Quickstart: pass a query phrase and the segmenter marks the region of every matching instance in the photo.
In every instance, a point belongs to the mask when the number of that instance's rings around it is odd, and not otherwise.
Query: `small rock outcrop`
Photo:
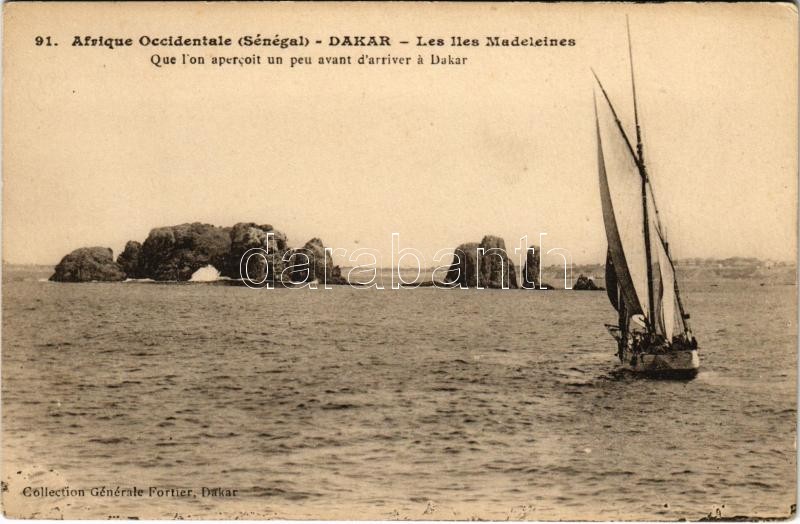
[[[346,277],[345,278],[342,274],[341,266],[335,265],[332,270],[330,280],[326,283],[333,285],[346,285],[350,284]]]
[[[465,287],[473,287],[477,284],[484,288],[501,289],[505,284],[508,289],[518,289],[516,269],[512,261],[508,256],[503,239],[495,236],[486,235],[480,243],[468,243],[460,245],[454,252],[454,260],[445,279],[447,283],[455,284]],[[479,249],[483,250],[479,256]]]
[[[203,223],[189,223],[152,229],[140,250],[138,267],[144,276],[160,281],[188,281],[194,272],[208,264],[218,268],[223,267],[226,257],[229,253],[231,244],[230,228],[223,228]]]
[[[288,250],[288,240],[285,234],[275,229],[269,224],[259,225],[252,223],[237,223],[231,228],[229,233],[230,243],[229,251],[224,258],[221,274],[230,278],[238,279],[243,274],[247,275],[252,282],[261,282],[267,276],[271,282],[279,281],[285,267],[284,256]],[[246,273],[243,273],[241,268],[242,258],[249,249],[263,249],[266,255],[257,255],[248,257]]]
[[[50,281],[65,282],[115,281],[125,280],[126,274],[114,260],[112,249],[104,247],[86,247],[77,249],[65,256],[55,268],[54,274],[50,277]]]
[[[332,275],[333,266],[331,254],[326,252],[322,241],[318,238],[313,238],[306,243],[303,247],[293,250],[290,257],[291,273],[291,282],[304,283],[313,281],[322,282],[329,280]]]
[[[526,262],[522,272],[522,277],[521,288],[534,290],[548,290],[555,289],[551,285],[541,282],[540,277],[541,260],[539,250],[539,246],[531,245],[526,253]]]
[[[291,281],[297,283],[304,283],[313,281],[336,285],[345,284],[346,280],[341,275],[341,270],[338,266],[334,266],[330,252],[326,251],[323,242],[318,238],[313,238],[301,248],[293,250],[290,259],[291,269]]]
[[[526,252],[526,262],[522,272],[522,278],[521,287],[525,289],[539,289],[540,279],[540,263],[539,246],[532,245]]]
[[[136,241],[128,241],[122,253],[118,256],[117,261],[121,269],[126,275],[127,278],[145,278],[146,276],[140,267],[139,262],[142,245]]]
[[[581,274],[576,281],[573,286],[572,290],[588,290],[592,291],[599,290],[604,290],[604,288],[596,285],[594,281],[590,278],[585,276],[586,275]]]

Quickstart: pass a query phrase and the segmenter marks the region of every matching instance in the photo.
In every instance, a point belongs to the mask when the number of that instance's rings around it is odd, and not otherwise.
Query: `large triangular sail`
[[[616,301],[609,289],[609,297],[616,310],[623,306],[628,317],[641,314],[649,331],[662,337],[668,342],[682,334],[690,335],[682,312],[674,268],[660,229],[654,197],[646,174],[610,100],[601,85],[603,96],[599,103],[595,102],[600,190],[604,222],[608,243],[608,257],[613,268]]]
[[[598,163],[601,201],[609,253],[615,269],[617,283],[629,314],[643,314],[648,317],[648,287],[645,256],[644,239],[642,232],[643,217],[642,212],[639,171],[627,139],[618,127],[616,116],[607,100],[595,104],[598,145]]]

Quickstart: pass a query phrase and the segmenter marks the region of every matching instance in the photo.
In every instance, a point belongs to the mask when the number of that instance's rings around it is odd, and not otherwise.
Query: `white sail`
[[[600,178],[601,199],[609,249],[617,281],[629,315],[642,313],[646,319],[652,318],[649,309],[651,289],[653,294],[653,306],[652,319],[654,330],[668,341],[686,330],[681,314],[676,293],[676,282],[674,268],[666,248],[658,225],[656,209],[651,186],[647,185],[646,197],[648,216],[651,268],[651,281],[648,286],[647,260],[644,229],[645,225],[642,195],[642,178],[630,142],[618,123],[610,102],[604,98],[597,106],[598,157]]]
[[[648,303],[648,287],[645,244],[643,231],[642,178],[628,142],[618,126],[610,105],[607,100],[603,99],[596,104],[597,116],[598,146],[601,198],[605,226],[609,248],[619,283],[629,314],[641,313],[649,318]]]
[[[657,306],[656,331],[668,340],[683,333],[687,330],[681,313],[676,290],[677,286],[674,266],[668,253],[660,230],[654,226],[655,235],[651,235],[653,257],[657,264],[657,272],[654,270],[654,278],[659,286],[660,292],[657,296]]]
[[[657,254],[659,261],[659,279],[662,285],[662,295],[659,301],[659,314],[657,320],[657,331],[664,335],[667,340],[671,340],[674,333],[675,325],[675,309],[674,276],[667,260],[665,251],[662,249],[657,249]]]

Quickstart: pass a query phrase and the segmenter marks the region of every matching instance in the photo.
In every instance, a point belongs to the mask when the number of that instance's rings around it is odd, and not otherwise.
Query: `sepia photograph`
[[[450,521],[754,521],[795,519],[797,498],[798,238],[798,15],[795,3],[447,3],[14,2],[3,3],[2,264],[2,512],[8,519]]]

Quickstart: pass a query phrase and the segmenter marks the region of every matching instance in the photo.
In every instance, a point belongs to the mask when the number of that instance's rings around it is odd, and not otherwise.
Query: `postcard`
[[[790,519],[795,515],[797,484],[797,324],[798,16],[793,3],[396,3],[18,2],[3,5],[2,509],[9,519],[577,520],[666,521]]]

